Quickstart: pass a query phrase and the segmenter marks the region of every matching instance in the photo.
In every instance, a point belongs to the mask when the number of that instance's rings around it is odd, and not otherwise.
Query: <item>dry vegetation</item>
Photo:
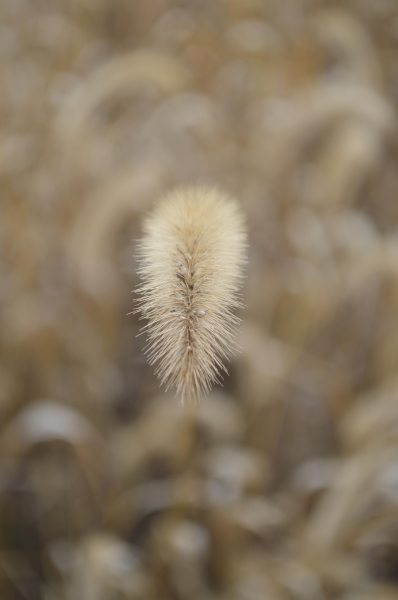
[[[398,157],[396,110],[398,99],[398,6],[395,0],[61,0],[0,0],[0,182],[1,361],[0,366],[0,599],[11,600],[391,600],[398,597]],[[164,394],[143,355],[138,315],[129,316],[138,279],[133,240],[140,238],[142,218],[169,187],[190,182],[217,185],[240,200],[248,217],[250,244],[244,294],[246,309],[238,341],[244,351],[233,359],[224,388],[216,387],[203,404],[182,409],[172,394]]]
[[[136,310],[147,323],[141,330],[147,335],[147,346],[145,352],[148,356],[150,364],[157,364],[155,372],[167,391],[174,388],[182,406],[187,402],[200,402],[209,392],[214,383],[221,383],[223,379],[222,373],[229,375],[225,364],[238,348],[234,340],[239,321],[234,314],[234,309],[244,308],[238,295],[241,284],[246,236],[243,214],[236,201],[216,189],[202,186],[184,186],[167,193],[143,224],[145,234],[137,249],[140,266],[138,272],[142,281],[137,289]]]

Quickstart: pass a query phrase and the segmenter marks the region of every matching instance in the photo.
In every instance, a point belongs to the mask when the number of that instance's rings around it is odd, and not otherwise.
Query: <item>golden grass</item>
[[[398,334],[397,5],[393,0],[268,0],[216,0],[209,2],[102,0],[53,1],[0,0],[0,192],[0,600],[45,598],[49,600],[186,600],[388,600],[397,598],[398,564]],[[188,247],[194,236],[188,226],[170,233],[157,199],[180,197],[194,181],[203,185],[201,194],[219,198],[199,222],[208,224],[202,239],[214,249],[203,259],[210,294],[190,289],[199,270]],[[244,236],[228,255],[224,235],[227,223],[241,233],[241,217],[233,219],[222,198],[237,198],[247,222],[249,240],[244,291],[245,315],[234,338],[240,299],[239,258]],[[145,278],[139,283],[135,245],[143,216],[148,215],[144,242],[155,232],[183,240],[181,258],[174,257],[165,237],[140,259]],[[226,368],[230,374],[202,402],[181,407],[173,396],[195,401]],[[135,287],[146,287],[135,315],[127,316]],[[147,364],[139,331],[143,323],[150,341]],[[243,351],[230,356],[236,340]]]

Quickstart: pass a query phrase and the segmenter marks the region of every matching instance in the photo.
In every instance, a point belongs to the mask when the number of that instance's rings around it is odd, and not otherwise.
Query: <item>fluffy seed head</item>
[[[234,309],[242,306],[238,294],[240,283],[246,235],[243,216],[235,200],[229,198],[215,189],[193,186],[174,190],[166,195],[147,218],[143,224],[144,236],[138,247],[139,269],[141,284],[136,290],[139,296],[137,312],[148,322],[144,328],[148,343],[146,350],[150,364],[157,363],[156,373],[167,389],[175,388],[181,403],[200,400],[221,377],[221,371],[228,372],[221,361],[233,353],[235,328],[239,321],[233,314]]]

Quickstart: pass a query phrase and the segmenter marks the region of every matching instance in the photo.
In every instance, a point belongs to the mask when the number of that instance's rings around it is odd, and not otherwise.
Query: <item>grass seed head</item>
[[[212,188],[193,186],[174,189],[165,196],[146,219],[143,226],[144,236],[138,247],[139,271],[141,282],[136,291],[139,297],[136,301],[141,318],[148,321],[143,329],[147,335],[146,353],[150,364],[157,363],[156,374],[167,389],[174,388],[182,404],[186,401],[198,401],[208,392],[213,384],[220,381],[222,371],[228,373],[222,361],[230,356],[234,349],[234,334],[239,320],[234,314],[235,309],[242,306],[238,293],[241,281],[246,237],[244,219],[237,202]]]

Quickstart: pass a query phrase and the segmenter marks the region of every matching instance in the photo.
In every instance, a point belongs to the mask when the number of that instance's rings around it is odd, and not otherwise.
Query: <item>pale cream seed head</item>
[[[235,328],[239,321],[234,314],[235,309],[242,306],[238,295],[242,274],[246,236],[243,216],[236,201],[215,189],[206,187],[192,186],[179,188],[170,192],[163,198],[146,219],[143,226],[144,236],[139,245],[138,254],[140,265],[139,272],[142,282],[136,291],[139,295],[137,312],[148,322],[144,328],[148,342],[146,350],[150,364],[157,363],[156,373],[167,388],[175,388],[181,402],[198,400],[209,391],[213,383],[220,381],[222,371],[227,372],[222,360],[227,358],[233,353]]]

